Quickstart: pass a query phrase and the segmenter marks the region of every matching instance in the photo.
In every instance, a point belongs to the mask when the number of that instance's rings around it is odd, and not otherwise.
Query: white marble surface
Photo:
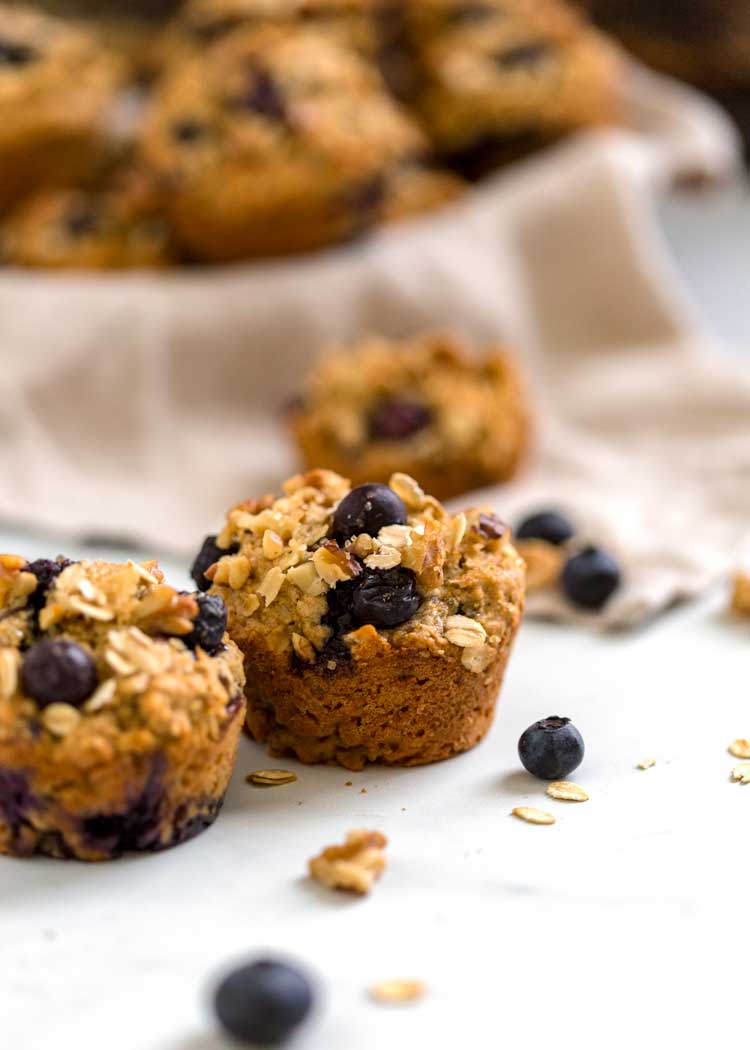
[[[414,771],[369,770],[353,776],[339,769],[297,767],[299,783],[262,792],[244,784],[244,773],[269,763],[259,748],[245,741],[225,811],[215,828],[177,851],[100,866],[0,859],[0,1045],[11,1050],[225,1050],[204,1000],[212,976],[228,962],[267,948],[304,961],[321,981],[321,1008],[294,1044],[299,1050],[403,1050],[410,1047],[595,1048],[743,1045],[747,1037],[747,907],[750,789],[730,782],[729,741],[750,734],[747,630],[723,618],[724,594],[718,593],[635,634],[606,637],[528,622],[522,631],[494,729],[483,747],[449,763]],[[748,212],[740,200],[713,199],[702,206],[674,201],[663,209],[667,229],[694,292],[721,335],[738,349],[750,332],[746,301]],[[591,792],[591,801],[578,806],[545,799],[544,786],[521,771],[516,754],[517,737],[529,723],[552,712],[573,717],[588,743],[585,762],[574,778]],[[370,899],[354,901],[322,890],[305,880],[306,858],[356,825],[380,828],[391,837],[390,866]],[[416,1006],[384,1008],[366,1000],[368,983],[392,976],[415,976],[427,982],[430,994]],[[0,549],[23,549],[30,557],[57,552],[54,539],[22,536],[0,531]],[[520,803],[540,804],[559,818],[553,827],[526,826],[508,815]],[[635,765],[649,755],[657,766],[642,772]],[[164,565],[176,580],[185,566]]]

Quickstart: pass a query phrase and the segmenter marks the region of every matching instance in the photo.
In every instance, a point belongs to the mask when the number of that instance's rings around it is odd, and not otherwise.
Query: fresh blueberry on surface
[[[221,647],[223,638],[227,625],[227,608],[223,599],[219,595],[199,594],[194,596],[200,608],[191,633],[182,637],[188,647],[194,649],[199,646],[210,655],[215,655]]]
[[[204,572],[224,556],[236,553],[239,549],[236,545],[228,549],[219,548],[216,544],[217,535],[209,535],[205,539],[201,548],[192,566],[190,574],[199,590],[203,592],[208,591],[212,583],[204,576]]]
[[[406,439],[426,428],[431,422],[433,417],[430,409],[423,404],[396,398],[391,398],[382,401],[376,406],[370,416],[369,422],[370,434],[376,440],[395,441]]]
[[[29,599],[29,604],[38,611],[44,606],[48,592],[54,582],[63,570],[74,563],[66,558],[58,558],[57,560],[43,559],[38,559],[28,564],[25,570],[35,576],[37,580],[37,586]]]
[[[215,1010],[220,1023],[236,1039],[250,1046],[278,1045],[286,1040],[308,1015],[313,1003],[313,991],[308,978],[299,970],[285,963],[265,958],[237,969],[226,976],[217,989],[214,1000]]]
[[[354,488],[339,504],[333,516],[333,532],[336,539],[343,543],[354,536],[362,534],[376,536],[383,526],[407,523],[407,509],[400,497],[387,485],[375,483],[367,483]]]
[[[419,608],[421,601],[417,588],[415,574],[409,570],[399,567],[387,570],[369,570],[358,579],[351,598],[351,609],[354,622],[360,626],[369,624],[377,628],[393,628],[405,622],[413,616]]]
[[[571,603],[584,609],[597,611],[602,608],[621,583],[622,575],[619,565],[613,556],[599,548],[588,547],[568,560],[563,569],[561,580],[563,592]]]
[[[557,716],[551,716],[535,723],[524,732],[519,741],[518,750],[521,761],[528,772],[540,779],[555,780],[563,779],[570,775],[582,762],[585,750],[582,736],[569,719]]]
[[[55,702],[62,702],[77,706],[83,703],[93,692],[97,685],[97,674],[93,660],[87,651],[75,643],[62,639],[48,639],[34,645],[25,656],[21,672],[21,685],[24,693],[35,700],[43,707]]]
[[[516,538],[520,540],[531,539],[542,540],[550,544],[558,546],[562,545],[572,538],[575,531],[570,521],[563,515],[555,511],[544,511],[532,515],[523,520],[516,531]]]

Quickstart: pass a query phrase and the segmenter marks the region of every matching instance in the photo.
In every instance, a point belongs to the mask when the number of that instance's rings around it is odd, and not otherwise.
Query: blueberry
[[[494,56],[496,63],[505,71],[513,71],[537,64],[550,57],[551,52],[549,46],[542,42],[528,42],[498,53]]]
[[[71,238],[82,238],[96,233],[99,226],[100,219],[96,208],[89,202],[77,201],[69,210],[64,219],[65,230]]]
[[[395,627],[409,620],[419,608],[421,601],[416,585],[416,576],[409,570],[399,567],[387,570],[370,570],[357,580],[352,596],[351,607],[354,622],[360,626],[368,624],[378,628],[390,628]]]
[[[183,640],[188,647],[194,649],[199,646],[210,655],[215,655],[222,646],[222,641],[227,625],[227,608],[225,603],[219,595],[199,594],[194,595],[199,607],[199,612],[194,622],[193,630],[188,635],[183,636]]]
[[[40,641],[30,649],[25,657],[21,672],[21,683],[23,692],[44,707],[54,702],[63,702],[77,706],[83,703],[93,692],[97,684],[97,674],[93,660],[86,650],[73,642],[62,639]]]
[[[37,52],[30,45],[23,43],[0,39],[0,65],[5,65],[18,67],[27,65],[37,59]]]
[[[232,105],[236,108],[248,110],[275,122],[282,123],[286,122],[287,116],[285,101],[275,79],[266,70],[251,70],[246,92],[239,98],[232,100]]]
[[[206,125],[196,119],[190,118],[185,118],[176,122],[172,125],[171,132],[173,138],[178,142],[187,144],[196,142],[204,138],[207,132]]]
[[[541,540],[557,546],[562,545],[572,538],[575,530],[568,518],[555,511],[543,511],[534,514],[523,520],[516,531],[516,538],[520,540],[530,539]]]
[[[407,524],[407,508],[398,495],[385,484],[369,483],[354,488],[339,504],[333,516],[333,534],[342,543],[354,536],[361,534],[376,536],[382,527],[394,524]]]
[[[381,401],[374,409],[369,420],[370,435],[375,439],[390,441],[404,440],[426,428],[432,420],[433,415],[430,409],[420,403],[394,398]]]
[[[563,569],[561,580],[563,592],[572,604],[588,610],[600,610],[621,584],[621,570],[616,560],[609,553],[594,547],[588,547],[568,560]]]
[[[29,599],[29,604],[38,612],[45,604],[48,592],[57,578],[64,569],[74,563],[67,559],[60,557],[54,561],[47,559],[38,559],[28,564],[25,571],[34,575],[37,579],[37,587]]]
[[[541,779],[554,780],[566,778],[582,763],[585,749],[581,735],[569,719],[556,716],[551,716],[535,723],[524,732],[519,741],[518,750],[521,761],[528,772]]]
[[[203,592],[209,590],[212,582],[205,577],[204,572],[224,556],[237,553],[239,547],[235,545],[227,549],[219,548],[216,544],[216,535],[209,535],[205,539],[201,548],[192,566],[190,574],[199,590]]]
[[[232,1036],[246,1044],[260,1046],[281,1044],[305,1019],[312,1008],[313,994],[310,982],[304,974],[290,965],[271,959],[263,959],[235,970],[226,976],[215,993],[214,1003],[217,1016],[222,1025]]]

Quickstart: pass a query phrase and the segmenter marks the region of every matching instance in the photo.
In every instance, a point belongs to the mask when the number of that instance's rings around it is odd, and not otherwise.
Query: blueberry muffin
[[[431,333],[399,342],[373,337],[323,357],[312,373],[300,398],[293,402],[287,414],[293,435],[304,461],[310,468],[316,464],[349,476],[355,484],[371,480],[386,482],[397,469],[407,471],[426,489],[442,500],[510,478],[517,472],[529,441],[530,419],[526,389],[514,360],[500,348],[472,356],[455,336]]]
[[[9,215],[0,233],[0,258],[8,264],[26,267],[93,270],[164,267],[172,261],[169,227],[162,213],[161,203],[151,181],[134,170],[110,179],[101,187],[44,189],[23,200]]]
[[[543,142],[577,128],[612,121],[617,115],[617,91],[621,62],[611,46],[563,3],[552,0],[407,0],[405,7],[409,45],[415,57],[417,72],[414,102],[428,130],[441,152],[460,160],[463,153],[501,149],[520,141]]]
[[[87,173],[98,158],[104,119],[113,99],[122,72],[118,60],[103,47],[95,35],[82,28],[51,18],[32,9],[0,4],[0,210],[12,202],[20,193],[39,184],[60,183]]]
[[[524,571],[505,524],[490,510],[473,509],[453,516],[406,475],[395,474],[388,485],[372,484],[355,487],[334,472],[316,470],[285,483],[285,496],[243,503],[231,510],[221,534],[207,538],[194,566],[194,579],[229,606],[229,632],[245,655],[249,732],[275,755],[293,754],[307,763],[334,761],[352,770],[370,762],[413,766],[444,759],[475,746],[487,732],[524,605]]]
[[[21,556],[0,556],[0,852],[22,857],[40,853],[54,857],[101,861],[128,851],[154,851],[181,843],[208,827],[218,814],[230,778],[245,711],[242,658],[225,633],[226,609],[219,597],[180,593],[165,584],[156,562],[118,564],[40,560],[28,564]]]
[[[397,222],[430,213],[458,200],[467,191],[467,183],[457,175],[447,170],[419,163],[403,164],[394,170],[387,179],[381,217],[382,221],[386,223]]]
[[[195,259],[216,261],[307,251],[354,236],[378,219],[383,203],[387,176],[398,164],[422,151],[425,144],[420,131],[389,97],[378,74],[363,60],[315,31],[270,28],[238,30],[200,56],[180,66],[161,83],[143,138],[143,156],[168,188],[169,214],[184,247]]]
[[[648,63],[673,74],[712,89],[732,88],[738,85],[750,86],[750,6],[746,0],[650,0],[586,0],[584,5],[597,22],[620,38],[626,46]]]

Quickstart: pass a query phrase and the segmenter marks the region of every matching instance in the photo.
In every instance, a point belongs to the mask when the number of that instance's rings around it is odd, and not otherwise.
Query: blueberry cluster
[[[603,608],[622,582],[622,572],[616,559],[603,549],[593,546],[587,546],[570,556],[564,566],[561,579],[562,592],[574,606],[591,611],[597,611]],[[540,540],[556,546],[563,546],[575,537],[574,527],[566,517],[555,511],[542,511],[525,519],[516,530],[516,537],[520,540]]]

